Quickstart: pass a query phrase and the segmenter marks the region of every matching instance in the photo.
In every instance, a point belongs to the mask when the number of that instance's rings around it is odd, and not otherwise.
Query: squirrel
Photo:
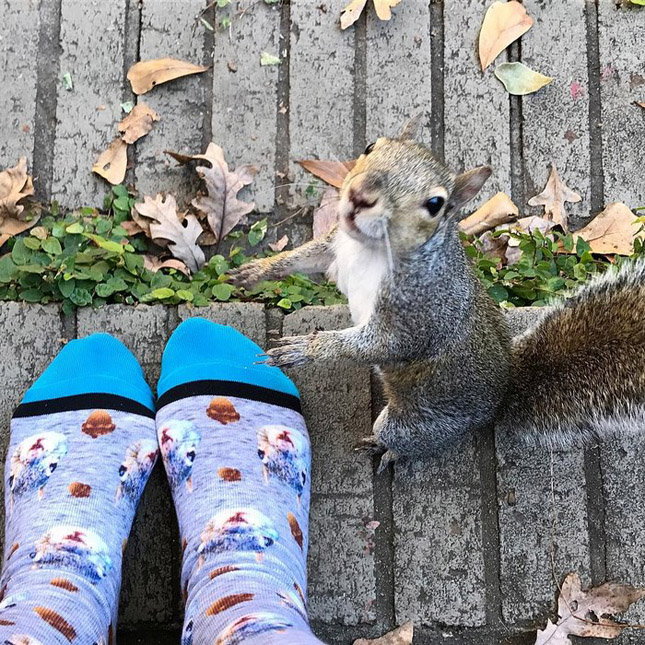
[[[294,272],[328,272],[348,299],[354,327],[283,338],[267,354],[267,363],[282,367],[342,359],[377,367],[388,403],[373,425],[373,436],[364,439],[359,446],[382,455],[379,471],[398,458],[432,456],[453,447],[467,435],[492,425],[533,445],[564,449],[612,434],[645,430],[645,260],[626,263],[619,271],[608,271],[544,314],[532,328],[513,339],[500,307],[491,299],[467,258],[458,233],[459,209],[477,194],[493,171],[485,165],[456,176],[434,157],[428,148],[416,141],[413,123],[397,138],[384,137],[369,145],[343,181],[338,208],[339,222],[329,234],[289,251],[242,265],[231,273],[234,284],[247,287],[263,279],[276,279]]]

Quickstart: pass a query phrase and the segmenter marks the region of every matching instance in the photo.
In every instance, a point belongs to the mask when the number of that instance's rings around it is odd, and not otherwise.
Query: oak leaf
[[[173,256],[184,262],[191,272],[196,272],[205,264],[205,257],[203,251],[197,244],[197,240],[202,233],[202,228],[194,215],[186,215],[182,220],[177,212],[177,206],[174,196],[168,195],[165,200],[159,193],[154,200],[149,196],[145,196],[143,203],[136,204],[134,208],[141,215],[151,220],[149,224],[150,236],[153,240],[159,239],[168,241],[168,248]]]
[[[494,72],[495,76],[503,83],[507,91],[513,95],[525,95],[535,92],[553,81],[553,78],[544,75],[533,70],[520,62],[513,62],[511,63],[502,63],[498,65]]]
[[[631,255],[634,251],[634,240],[641,230],[641,225],[637,218],[627,205],[621,202],[615,202],[610,204],[588,224],[583,228],[574,233],[574,239],[581,238],[589,243],[592,253],[605,254]]]
[[[151,90],[155,86],[181,77],[206,71],[207,67],[190,63],[186,61],[169,58],[163,58],[137,62],[128,71],[127,77],[131,84],[133,92],[138,95],[143,94]]]
[[[320,204],[315,210],[313,216],[313,239],[326,236],[336,223],[338,219],[338,209],[339,193],[334,187],[328,187],[323,194],[321,200]]]
[[[27,162],[25,157],[22,157],[16,166],[0,172],[0,218],[17,218],[24,211],[24,205],[20,202],[34,194],[32,179],[27,173]]]
[[[217,242],[224,238],[236,225],[247,223],[247,216],[255,207],[255,203],[243,202],[237,198],[237,193],[244,187],[252,183],[254,174],[258,171],[255,167],[248,165],[241,166],[230,172],[221,147],[211,142],[204,154],[190,155],[185,155],[169,151],[164,151],[177,160],[181,165],[193,160],[204,160],[210,163],[211,167],[197,165],[196,170],[205,183],[208,191],[208,195],[199,196],[191,202],[194,207],[206,214],[208,224]]]
[[[353,0],[342,10],[340,19],[341,29],[344,30],[356,22],[360,16],[368,0]],[[400,0],[373,0],[375,8],[378,18],[385,21],[390,20],[392,14],[390,9],[399,4]]]
[[[287,245],[289,241],[289,237],[287,235],[283,235],[281,238],[274,243],[269,243],[268,245],[271,250],[275,252],[279,252],[283,250]]]
[[[113,185],[117,185],[123,182],[127,167],[127,143],[119,137],[114,140],[110,145],[99,157],[93,166],[92,171],[105,179]]]
[[[414,629],[412,621],[409,621],[401,626],[379,638],[373,640],[367,639],[358,639],[354,641],[353,645],[412,645]]]
[[[635,602],[645,596],[645,589],[639,589],[627,584],[611,582],[586,590],[581,589],[581,581],[577,573],[570,573],[563,582],[558,601],[558,620],[555,624],[549,620],[544,630],[538,630],[535,645],[571,645],[568,635],[612,639],[620,635],[625,626],[613,620],[612,616],[625,611]]]
[[[144,103],[140,103],[135,106],[121,121],[118,125],[118,129],[122,134],[122,139],[129,144],[133,143],[150,132],[155,121],[159,121],[160,118],[157,112]]]
[[[546,185],[543,191],[529,200],[528,204],[532,206],[544,206],[544,217],[553,221],[562,227],[566,233],[568,229],[568,216],[565,210],[565,202],[576,203],[581,201],[581,196],[572,190],[561,180],[554,164],[551,164],[551,172]]]
[[[152,272],[156,272],[163,268],[175,269],[187,276],[191,274],[185,263],[177,259],[169,259],[163,260],[157,256],[146,254],[143,257],[144,263],[144,267]]]
[[[352,170],[356,162],[353,160],[342,162],[334,161],[312,160],[300,160],[296,162],[309,172],[335,188],[341,188],[346,175]]]
[[[479,59],[483,71],[504,49],[527,31],[533,24],[533,20],[527,13],[523,5],[515,0],[507,2],[494,2],[486,12],[479,36]]]
[[[473,213],[460,221],[460,228],[469,235],[478,235],[499,225],[508,223],[517,219],[519,212],[518,208],[507,194],[502,192],[499,192]]]

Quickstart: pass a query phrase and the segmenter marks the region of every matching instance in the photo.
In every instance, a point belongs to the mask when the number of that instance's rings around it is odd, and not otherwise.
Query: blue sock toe
[[[214,380],[238,382],[262,387],[299,397],[297,389],[291,380],[278,368],[256,363],[262,359],[257,356],[263,353],[262,349],[247,337],[231,327],[215,323],[202,318],[190,318],[178,326],[167,343],[163,356],[161,375],[158,385],[159,398],[170,389],[183,384],[205,380]]]
[[[96,333],[82,339],[73,340],[66,344],[49,366],[26,393],[22,403],[29,403],[83,394],[92,394],[99,393],[117,395],[136,401],[154,411],[154,397],[145,380],[141,367],[134,356],[125,345],[113,336],[103,333]]]

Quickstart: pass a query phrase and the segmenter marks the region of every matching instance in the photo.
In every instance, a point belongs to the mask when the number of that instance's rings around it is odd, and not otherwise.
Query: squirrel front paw
[[[228,272],[228,276],[234,286],[250,289],[259,282],[267,278],[267,268],[265,264],[262,260],[256,260],[245,264]]]
[[[313,360],[313,349],[315,341],[316,332],[305,336],[298,336],[284,337],[277,341],[278,346],[267,350],[265,363],[272,366],[281,367],[293,367],[303,365]]]

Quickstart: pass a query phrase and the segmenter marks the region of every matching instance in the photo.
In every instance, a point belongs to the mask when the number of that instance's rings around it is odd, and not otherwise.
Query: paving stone
[[[160,85],[150,92],[139,97],[137,102],[144,102],[160,114],[160,121],[156,122],[151,132],[136,143],[136,158],[135,175],[137,189],[141,195],[148,194],[153,196],[160,192],[175,194],[179,206],[190,202],[200,184],[193,165],[178,166],[174,160],[163,153],[164,149],[193,154],[204,152],[203,131],[207,115],[205,105],[207,94],[208,73],[202,73],[185,77]],[[195,64],[207,64],[204,48],[205,30],[196,20],[199,13],[207,4],[206,0],[147,0],[143,3],[140,48],[140,60],[169,57],[188,61]]]
[[[291,38],[289,106],[290,116],[290,181],[308,184],[313,181],[311,176],[295,164],[295,160],[317,158],[328,160],[345,160],[353,157],[354,29],[340,31],[337,18],[346,4],[346,0],[327,0],[324,4],[307,0],[291,0]],[[290,205],[301,205],[308,202],[304,195],[305,186],[295,186]],[[317,191],[313,203],[319,203],[321,191]]]
[[[607,579],[630,583],[639,586],[645,586],[645,561],[642,556],[645,551],[645,533],[643,529],[645,525],[645,441],[641,438],[629,437],[605,442],[601,446],[601,462],[605,504],[605,522]],[[643,624],[645,620],[645,603],[641,602],[635,605],[626,615],[628,622]]]
[[[515,438],[497,435],[496,439],[497,449],[497,473],[500,543],[500,567],[503,619],[509,623],[543,617],[553,608],[557,593],[557,585],[552,572],[552,555],[554,562],[554,573],[558,584],[569,571],[577,571],[588,583],[590,572],[588,523],[583,450],[549,452],[542,449],[530,449],[518,443]]]
[[[268,5],[263,2],[254,4],[251,10],[232,20],[230,30],[216,30],[213,54],[213,93],[212,126],[213,140],[224,149],[230,168],[245,164],[251,164],[259,168],[253,184],[247,191],[248,199],[255,202],[257,210],[263,213],[272,211],[274,203],[277,91],[279,66],[260,66],[260,51],[282,56],[287,44],[280,43],[280,4]]]
[[[308,561],[308,611],[311,619],[348,625],[370,622],[375,619],[375,582],[373,548],[374,532],[366,525],[373,520],[373,503],[371,495],[331,496],[313,494],[310,516],[310,543]]]
[[[494,172],[478,197],[473,200],[469,207],[475,208],[500,190],[511,194],[509,114],[509,100],[507,92],[493,74],[494,63],[482,74],[477,52],[478,36],[484,14],[490,3],[486,0],[476,0],[466,3],[460,0],[444,0],[444,100],[445,122],[445,161],[453,170],[460,172],[482,164],[491,164]],[[497,63],[506,61],[506,56],[503,52],[497,59]]]
[[[247,336],[264,349],[266,345],[266,322],[264,306],[258,303],[218,303],[199,308],[184,306],[178,308],[180,322],[191,317],[202,317],[217,323],[231,326]]]
[[[26,156],[30,169],[34,144],[34,122],[36,102],[37,67],[34,63],[38,54],[39,26],[38,0],[20,0],[12,2],[3,0],[1,7],[3,20],[0,26],[0,69],[3,73],[3,89],[0,95],[0,114],[2,118],[3,126],[0,130],[0,169],[14,166],[20,157]]]
[[[589,215],[591,190],[589,148],[589,82],[587,68],[587,39],[585,17],[585,3],[581,0],[563,3],[557,0],[527,0],[524,4],[528,12],[535,20],[534,26],[521,38],[521,60],[531,68],[554,78],[553,82],[539,91],[522,97],[523,136],[527,199],[542,191],[547,181],[551,162],[555,163],[561,176],[568,185],[581,195],[582,202],[566,205],[572,227]],[[552,34],[566,34],[566,37],[554,38]],[[542,212],[543,208],[535,208],[536,213]],[[526,210],[526,205],[519,204],[520,208]]]
[[[126,0],[113,0],[107,3],[100,0],[62,0],[60,44],[61,48],[60,75],[70,73],[74,89],[66,91],[61,82],[57,85],[57,124],[54,151],[52,198],[68,208],[83,206],[100,206],[109,186],[90,170],[100,154],[118,134],[117,124],[121,117],[120,105],[124,88],[124,44]]]
[[[632,208],[645,205],[645,183],[636,179],[639,168],[645,167],[645,110],[634,104],[635,101],[643,101],[645,96],[645,71],[643,67],[642,44],[645,40],[645,22],[641,8],[626,2],[619,5],[614,2],[603,1],[598,3],[598,16],[600,67],[600,83],[602,107],[602,143],[605,203],[622,201]]]
[[[314,492],[334,494],[370,494],[372,489],[372,464],[368,457],[354,452],[353,447],[360,439],[371,434],[371,403],[369,370],[349,363],[336,363],[329,365],[312,365],[287,371],[302,393],[302,404],[312,442],[313,456],[312,484]],[[283,336],[308,334],[317,329],[341,329],[351,325],[347,306],[308,307],[285,317],[283,328]]]
[[[430,116],[431,94],[431,53],[430,49],[431,27],[429,2],[414,2],[402,3],[394,9],[394,17],[389,21],[380,21],[372,10],[367,13],[367,85],[366,108],[366,137],[368,144],[381,136],[395,136],[400,132],[406,121],[421,111],[424,115],[424,122],[426,126]],[[426,142],[430,141],[429,127],[425,127],[422,135]]]
[[[125,627],[141,623],[164,623],[176,618],[179,602],[178,561],[179,553],[178,532],[170,490],[162,469],[157,466],[140,504],[128,547],[130,555],[125,558],[124,577],[121,598],[121,619]],[[138,306],[110,305],[97,310],[80,309],[77,316],[77,333],[80,338],[95,332],[105,332],[113,334],[128,346],[142,365],[148,381],[154,390],[159,374],[161,355],[169,334],[169,309],[161,306]]]
[[[459,448],[437,459],[404,463],[396,466],[393,488],[393,511],[395,530],[395,551],[394,576],[396,621],[400,624],[412,619],[417,625],[438,622],[449,625],[477,626],[485,623],[484,565],[482,546],[481,509],[481,487],[477,454],[472,439]]]

